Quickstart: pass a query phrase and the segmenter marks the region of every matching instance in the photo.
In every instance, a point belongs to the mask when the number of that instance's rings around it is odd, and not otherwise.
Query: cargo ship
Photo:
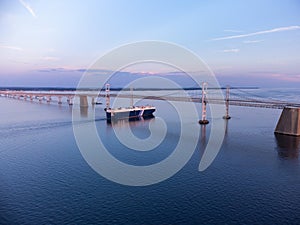
[[[108,121],[116,119],[131,119],[141,117],[148,117],[153,116],[153,114],[156,109],[154,106],[145,105],[147,106],[135,106],[123,108],[124,107],[116,108],[117,109],[109,108],[105,108],[106,113],[106,117]]]
[[[132,119],[145,117],[143,118],[152,117],[153,117],[153,113],[155,112],[156,108],[153,106],[148,105],[142,106],[134,106],[133,103],[133,95],[132,93],[131,105],[132,106],[128,107],[110,108],[110,88],[109,84],[106,84],[106,107],[105,109],[107,121],[122,119]]]

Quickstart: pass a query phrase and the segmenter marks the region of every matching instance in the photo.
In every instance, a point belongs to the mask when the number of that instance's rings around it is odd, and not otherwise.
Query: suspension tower
[[[207,102],[206,98],[207,92],[207,85],[209,85],[205,82],[203,82],[202,85],[202,117],[200,121],[199,119],[199,124],[204,125],[208,124],[209,122],[206,118],[206,106]]]
[[[223,119],[226,119],[227,120],[231,118],[229,115],[229,101],[230,87],[231,86],[227,85],[226,90],[226,100],[225,98],[226,112],[224,117],[223,115]]]
[[[110,84],[106,84],[106,109],[109,109],[110,107]]]

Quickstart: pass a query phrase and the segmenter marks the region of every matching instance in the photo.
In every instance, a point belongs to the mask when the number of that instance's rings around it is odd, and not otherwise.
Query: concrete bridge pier
[[[87,108],[88,106],[88,100],[86,95],[80,95],[80,107],[84,107]]]
[[[58,104],[62,104],[62,97],[60,96],[58,96]]]
[[[73,105],[73,98],[72,97],[68,97],[67,101],[70,106]]]
[[[282,112],[276,127],[275,132],[275,133],[288,135],[299,136],[300,136],[300,108],[292,107],[285,107]]]

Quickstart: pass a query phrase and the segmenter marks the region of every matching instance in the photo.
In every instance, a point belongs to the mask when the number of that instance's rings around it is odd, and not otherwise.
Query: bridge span
[[[229,110],[229,105],[249,107],[269,108],[278,109],[283,109],[282,113],[275,130],[276,133],[300,136],[300,103],[290,102],[273,99],[257,98],[257,96],[238,96],[236,95],[230,96],[230,90],[228,86],[226,90],[225,98],[216,97],[213,95],[208,94],[206,83],[203,83],[202,90],[197,89],[193,90],[192,89],[186,90],[185,95],[179,95],[174,90],[174,93],[163,94],[161,90],[149,90],[141,92],[137,91],[127,92],[110,92],[108,84],[105,92],[89,91],[31,91],[9,90],[0,90],[0,96],[3,97],[13,98],[28,101],[37,101],[41,103],[44,102],[50,103],[52,101],[57,101],[58,104],[62,104],[65,100],[71,107],[74,103],[74,99],[79,97],[79,104],[82,109],[86,108],[90,105],[94,105],[99,103],[97,99],[101,98],[106,99],[106,107],[110,107],[110,98],[131,98],[133,103],[133,99],[144,99],[159,100],[174,101],[189,102],[202,103],[202,115],[199,123],[203,125],[210,123],[206,118],[206,104],[223,104],[227,107],[223,119],[230,119]]]
[[[79,98],[81,107],[88,107],[88,105],[92,105],[100,103],[96,101],[100,98],[104,98],[107,97],[106,93],[100,92],[100,93],[93,91],[76,92],[68,91],[67,92],[61,91],[27,91],[5,90],[0,91],[0,96],[5,97],[13,98],[23,100],[28,100],[33,101],[46,102],[57,101],[58,104],[62,104],[64,101],[70,105],[74,105],[74,98],[75,96]],[[226,104],[237,106],[254,107],[267,108],[282,109],[286,107],[300,107],[300,103],[291,102],[274,100],[254,99],[256,98],[250,99],[249,97],[245,98],[240,97],[238,98],[233,96],[233,97],[228,96],[223,99],[208,96],[206,98],[206,104]],[[189,96],[176,96],[175,92],[173,96],[169,95],[158,94],[153,90],[151,91],[147,91],[147,95],[145,94],[124,93],[110,92],[110,97],[143,99],[175,101],[190,102],[201,103],[202,97],[202,93],[198,92],[198,96],[194,93]]]

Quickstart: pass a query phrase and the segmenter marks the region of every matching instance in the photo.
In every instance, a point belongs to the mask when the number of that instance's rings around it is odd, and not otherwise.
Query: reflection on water
[[[207,143],[206,138],[206,125],[202,125],[201,128],[201,141],[200,139],[201,143],[201,147],[204,149],[206,145],[206,141]]]
[[[138,117],[122,119],[110,120],[112,121],[107,120],[107,125],[110,126],[119,126],[121,127],[125,125],[130,124],[130,126],[136,126],[140,124],[141,122],[145,121],[149,121],[155,118],[155,116],[151,115],[150,115],[146,117]]]
[[[300,137],[285,135],[275,133],[277,134],[275,134],[277,145],[278,156],[281,158],[297,159],[299,157],[300,143]]]
[[[87,118],[88,116],[88,107],[80,107],[80,113],[81,117]]]
[[[228,119],[224,119],[225,133],[225,138],[227,136],[228,132],[228,122],[229,120]]]
[[[230,136],[228,132],[229,128],[228,129],[229,123],[229,119],[224,119],[224,128],[225,134],[224,132],[223,146],[227,146],[228,143],[230,143],[229,138],[230,140]]]

